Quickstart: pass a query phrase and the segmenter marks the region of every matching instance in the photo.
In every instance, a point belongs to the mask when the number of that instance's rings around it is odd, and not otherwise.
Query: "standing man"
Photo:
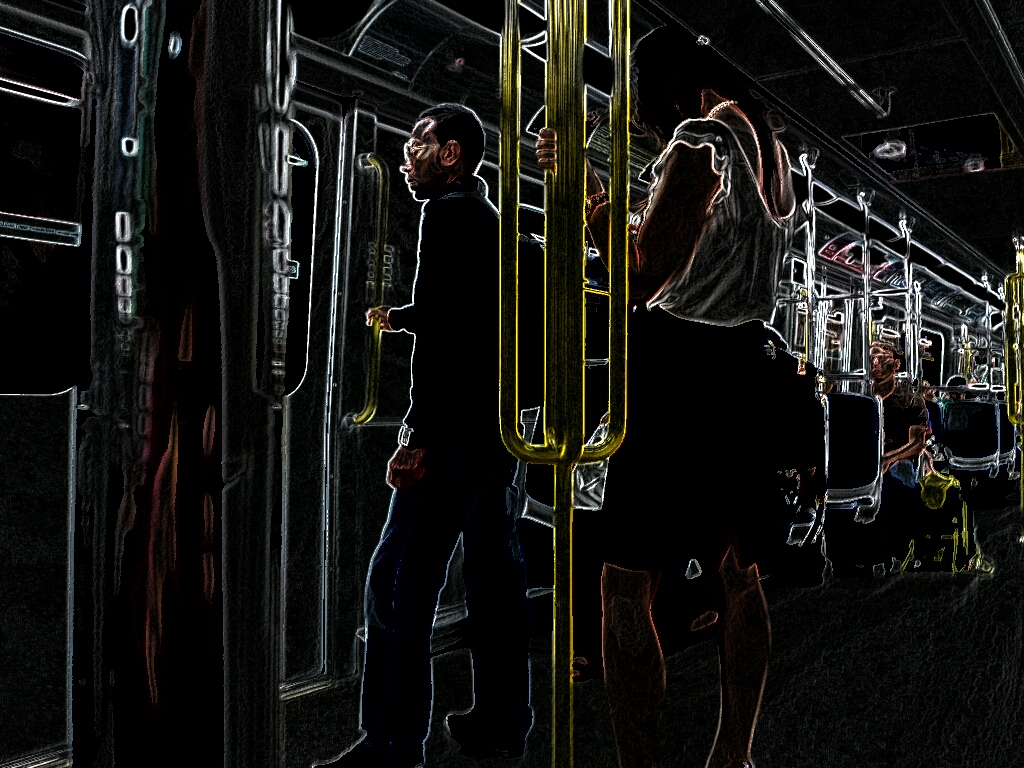
[[[498,427],[499,295],[499,212],[486,198],[486,185],[475,173],[483,157],[485,134],[475,112],[459,104],[443,104],[422,112],[406,147],[402,169],[414,199],[423,200],[417,268],[411,304],[398,308],[373,308],[367,314],[368,323],[378,319],[384,332],[404,331],[416,335],[412,365],[412,403],[399,436],[399,447],[388,464],[388,484],[395,488],[387,522],[371,562],[365,598],[366,645],[361,714],[364,738],[331,765],[340,768],[414,768],[423,764],[432,700],[430,638],[436,608],[452,553],[462,535],[474,678],[474,708],[469,714],[448,716],[448,727],[466,756],[478,758],[521,756],[533,718],[529,702],[529,639],[526,577],[513,514],[505,499],[517,464],[502,444]],[[462,322],[466,284],[474,286],[472,322]]]

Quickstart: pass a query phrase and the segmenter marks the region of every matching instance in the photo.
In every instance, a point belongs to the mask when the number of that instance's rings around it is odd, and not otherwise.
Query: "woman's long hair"
[[[751,91],[756,91],[756,83],[731,64],[709,45],[699,44],[686,30],[676,26],[666,26],[654,30],[637,42],[632,53],[632,80],[636,127],[645,132],[653,133],[667,144],[681,119],[701,118],[701,95],[703,89],[710,89],[726,100],[735,101],[754,128],[762,153],[763,187],[766,197],[773,202],[778,184],[778,171],[772,149],[773,134],[763,116],[767,106]]]

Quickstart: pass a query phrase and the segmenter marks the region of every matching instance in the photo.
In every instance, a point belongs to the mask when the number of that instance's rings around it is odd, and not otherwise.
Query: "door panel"
[[[41,768],[71,764],[71,699],[72,545],[74,529],[74,479],[76,388],[52,395],[0,395],[0,529],[0,766],[24,762]]]
[[[293,134],[293,153],[308,163],[293,168],[293,255],[300,265],[297,279],[290,281],[291,308],[288,335],[288,380],[295,376],[298,385],[284,397],[283,536],[283,681],[287,688],[299,680],[322,674],[325,664],[325,537],[327,470],[329,452],[328,425],[332,406],[330,395],[334,382],[331,355],[336,322],[334,297],[338,271],[336,242],[337,226],[336,206],[341,132],[340,119],[297,106]],[[309,239],[304,249],[301,242],[305,233]]]
[[[343,294],[339,288],[339,316],[342,327],[335,364],[340,381],[341,404],[332,432],[333,505],[329,524],[335,533],[334,555],[330,564],[335,587],[332,597],[334,613],[330,629],[339,674],[359,675],[362,667],[362,641],[356,636],[363,623],[363,594],[368,565],[387,515],[391,490],[384,481],[386,462],[395,449],[398,429],[408,408],[412,336],[402,333],[383,335],[381,342],[377,411],[371,421],[359,427],[351,424],[351,416],[363,410],[366,400],[371,332],[364,319],[372,297],[370,284],[377,225],[378,180],[375,172],[360,159],[370,151],[380,156],[390,180],[386,245],[391,252],[391,286],[385,280],[384,305],[401,305],[411,300],[418,216],[409,235],[409,213],[391,204],[399,187],[398,163],[381,143],[384,135],[373,112],[358,107],[345,119],[345,190],[343,194],[343,226],[346,257]]]

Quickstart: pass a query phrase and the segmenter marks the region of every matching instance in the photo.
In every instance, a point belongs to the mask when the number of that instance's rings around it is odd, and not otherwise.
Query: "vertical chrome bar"
[[[917,381],[918,385],[923,378],[920,368],[919,341],[919,328],[920,318],[917,311],[918,303],[918,298],[914,290],[912,265],[910,259],[911,226],[905,215],[899,218],[899,225],[905,241],[906,249],[906,255],[903,263],[904,271],[904,283],[906,290],[904,297],[905,309],[905,357],[907,372],[912,384]]]
[[[817,157],[817,150],[810,153],[805,152],[800,155],[800,163],[803,168],[807,185],[807,199],[804,204],[806,213],[808,217],[805,244],[805,280],[806,310],[804,334],[805,346],[805,358],[821,370],[821,361],[814,356],[814,337],[812,333],[814,321],[812,317],[815,301],[814,293],[817,249],[816,244],[816,209],[813,198],[814,188],[813,172]]]
[[[863,293],[864,319],[862,334],[862,342],[863,346],[862,357],[864,368],[864,395],[871,395],[873,391],[871,375],[870,345],[873,333],[871,289],[871,249],[870,226],[870,204],[872,195],[866,190],[862,190],[857,193],[857,199],[864,215],[864,236],[862,261],[863,267]]]

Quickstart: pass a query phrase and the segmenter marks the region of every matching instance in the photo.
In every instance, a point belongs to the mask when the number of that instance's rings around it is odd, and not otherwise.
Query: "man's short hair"
[[[888,340],[880,339],[871,342],[870,347],[876,347],[884,349],[890,352],[894,358],[900,357],[901,353],[896,344]]]
[[[425,110],[419,115],[419,119],[431,118],[436,122],[433,132],[441,146],[452,140],[459,142],[463,162],[468,173],[475,173],[482,161],[485,144],[485,134],[481,121],[475,112],[461,104],[445,103]]]

